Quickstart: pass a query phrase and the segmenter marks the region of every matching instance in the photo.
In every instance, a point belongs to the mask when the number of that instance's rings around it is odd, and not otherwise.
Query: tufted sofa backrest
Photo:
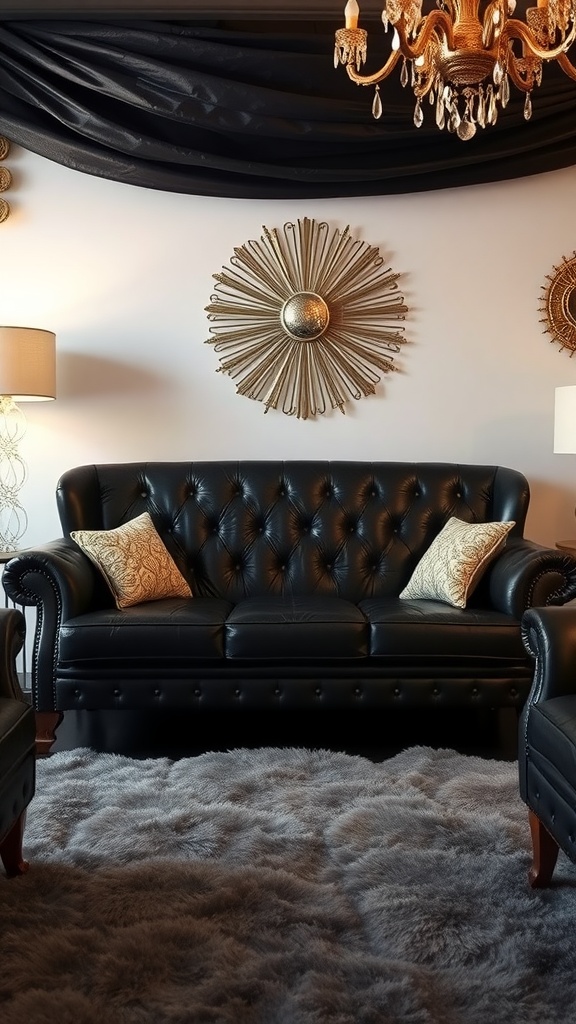
[[[504,467],[434,463],[327,461],[233,461],[227,462],[168,462],[86,465],[65,472],[57,485],[57,504],[64,536],[76,529],[112,529],[147,511],[196,596],[220,596],[235,602],[244,597],[272,594],[333,593],[356,602],[368,596],[397,596],[429,544],[452,515],[469,522],[516,520],[512,536],[523,536],[530,490],[523,474]]]

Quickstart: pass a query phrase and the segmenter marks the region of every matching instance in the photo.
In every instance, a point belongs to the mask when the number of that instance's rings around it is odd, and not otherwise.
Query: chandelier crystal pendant
[[[387,32],[391,26],[393,31],[390,56],[380,70],[368,76],[359,72],[367,57],[367,31],[358,27],[359,7],[356,0],[348,0],[345,9],[345,27],[336,31],[334,65],[344,64],[351,80],[360,85],[376,87],[372,113],[377,119],[383,113],[379,85],[400,62],[400,79],[403,86],[411,85],[415,97],[414,124],[419,128],[424,120],[423,98],[427,97],[434,110],[437,127],[454,133],[462,140],[472,139],[477,130],[496,123],[499,111],[509,102],[511,84],[525,93],[524,118],[530,119],[532,112],[532,90],[541,83],[543,62],[555,60],[566,74],[576,81],[576,68],[566,56],[576,37],[576,0],[538,0],[538,6],[527,8],[525,21],[513,17],[517,0],[438,0],[435,8],[424,14],[422,0],[386,0],[381,19]]]

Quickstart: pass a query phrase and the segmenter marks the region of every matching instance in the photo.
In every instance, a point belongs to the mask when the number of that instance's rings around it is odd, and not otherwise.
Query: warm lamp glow
[[[555,389],[554,439],[554,453],[576,454],[576,386],[562,386]]]
[[[385,0],[382,18],[385,30],[393,27],[391,53],[383,67],[372,75],[360,75],[360,69],[367,56],[367,31],[358,27],[358,4],[352,0],[345,8],[346,27],[336,31],[334,62],[344,64],[351,80],[357,84],[375,87],[373,114],[377,119],[383,113],[379,85],[394,69],[401,58],[400,80],[403,86],[410,84],[415,96],[414,124],[420,128],[424,119],[422,100],[427,96],[434,109],[437,128],[456,133],[461,140],[471,139],[479,128],[495,124],[500,110],[507,106],[511,84],[525,94],[524,117],[528,120],[532,113],[532,89],[541,84],[543,63],[555,60],[569,77],[576,80],[576,68],[566,56],[576,37],[576,0],[537,0],[537,6],[527,8],[525,21],[513,17],[517,0],[438,0],[428,13],[423,13],[423,0]]]
[[[38,329],[0,326],[0,395],[9,396],[16,401],[41,401],[54,399],[56,395],[55,356],[55,336],[52,332]]]
[[[55,352],[55,334],[42,329],[0,326],[0,545],[5,552],[15,550],[27,527],[27,515],[19,500],[19,492],[26,479],[27,468],[19,450],[19,442],[25,433],[26,419],[16,402],[50,400],[56,398]]]

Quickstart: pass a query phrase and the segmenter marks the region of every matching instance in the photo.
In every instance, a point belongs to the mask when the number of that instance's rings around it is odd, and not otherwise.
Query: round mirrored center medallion
[[[303,291],[295,293],[285,302],[281,312],[281,322],[284,329],[289,336],[297,340],[308,341],[314,340],[323,334],[329,323],[329,312],[327,304],[321,296],[313,292]]]

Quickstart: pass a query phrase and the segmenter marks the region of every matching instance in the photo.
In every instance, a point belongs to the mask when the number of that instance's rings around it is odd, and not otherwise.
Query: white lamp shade
[[[16,401],[42,401],[56,398],[56,379],[55,334],[46,330],[31,328],[0,326],[0,395],[10,396]]]
[[[574,386],[563,386],[555,388],[554,444],[554,453],[576,453],[576,385]]]

